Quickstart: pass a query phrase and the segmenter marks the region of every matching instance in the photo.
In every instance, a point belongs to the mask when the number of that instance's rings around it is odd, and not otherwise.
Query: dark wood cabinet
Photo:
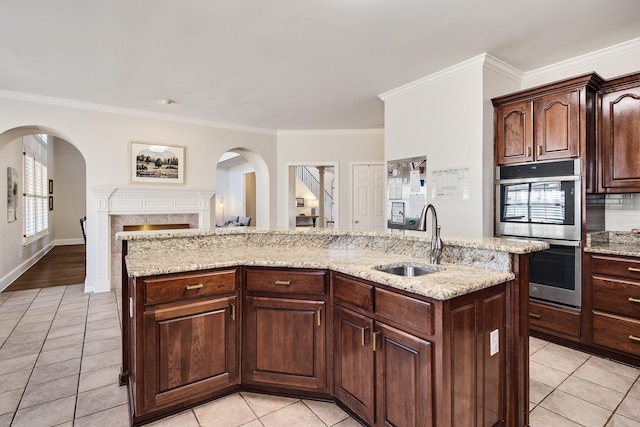
[[[374,425],[375,397],[375,375],[374,352],[372,346],[373,322],[371,318],[341,307],[337,305],[334,309],[334,376],[335,380],[334,387],[334,393],[337,399],[341,401],[362,419],[370,425]]]
[[[594,72],[573,78],[518,92],[493,99],[494,111],[495,164],[499,165],[538,161],[579,158],[583,161],[582,173],[586,178],[585,187],[588,193],[592,191],[595,178],[596,126],[595,105],[596,93],[604,80]]]
[[[238,299],[239,283],[235,268],[215,271],[147,277],[134,279],[129,282],[131,299],[129,316],[130,324],[130,336],[134,344],[129,360],[131,388],[134,404],[133,423],[142,422],[184,406],[186,402],[197,402],[206,400],[237,386],[240,380]]]
[[[598,166],[602,177],[599,181],[600,191],[607,193],[640,192],[640,73],[609,80],[604,83],[598,95],[599,129],[599,141],[600,149]]]
[[[581,318],[582,314],[580,310],[562,307],[535,301],[530,301],[529,306],[529,315],[530,329],[536,331],[564,338],[576,342],[581,341]]]
[[[496,160],[497,164],[504,164],[528,162],[534,160],[533,102],[531,101],[522,101],[495,108],[495,138]]]
[[[593,344],[597,347],[632,358],[637,366],[640,359],[640,260],[634,258],[609,255],[594,255],[591,258],[590,286],[593,300]]]
[[[434,425],[433,398],[435,390],[433,384],[432,373],[434,369],[430,342],[419,338],[379,322],[376,322],[372,345],[376,355],[376,401],[377,419],[376,426],[420,426],[429,427]]]
[[[507,358],[514,357],[505,351],[507,318],[506,313],[507,299],[506,286],[498,286],[446,301],[414,298],[373,283],[338,273],[333,273],[334,311],[334,396],[370,426],[434,426],[517,425],[516,419],[509,418],[506,401],[507,391]]]
[[[289,390],[297,390],[327,393],[327,303],[326,299],[327,279],[327,271],[321,270],[264,269],[249,268],[246,270],[245,287],[247,294],[245,298],[243,376],[243,383],[257,387],[280,387]]]

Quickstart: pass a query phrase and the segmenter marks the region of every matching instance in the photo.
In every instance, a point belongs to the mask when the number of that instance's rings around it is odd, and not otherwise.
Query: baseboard
[[[10,285],[25,272],[34,265],[55,246],[54,242],[51,242],[35,254],[0,279],[0,292],[4,291]]]
[[[58,239],[54,240],[54,245],[57,246],[72,245],[76,245],[85,244],[84,239],[82,238],[73,238],[69,239]]]

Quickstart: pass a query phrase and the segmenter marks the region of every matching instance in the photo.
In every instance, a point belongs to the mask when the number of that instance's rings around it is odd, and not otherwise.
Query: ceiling
[[[525,72],[640,37],[640,1],[636,0],[314,0],[111,0],[103,1],[71,0],[0,0],[0,90],[21,92],[179,116],[233,125],[282,130],[381,128],[383,121],[383,104],[378,95],[478,55],[487,52]],[[177,101],[171,106],[159,102],[163,97]]]

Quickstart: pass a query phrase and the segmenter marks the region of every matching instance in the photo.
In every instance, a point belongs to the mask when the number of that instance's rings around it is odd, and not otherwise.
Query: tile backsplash
[[[628,193],[626,194],[610,194],[605,196],[605,229],[608,231],[629,231],[634,228],[640,228],[640,193]]]

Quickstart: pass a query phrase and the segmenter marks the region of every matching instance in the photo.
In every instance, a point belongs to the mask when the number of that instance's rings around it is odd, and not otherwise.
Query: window
[[[28,244],[47,234],[48,230],[48,184],[47,161],[47,140],[46,135],[31,135],[23,138],[23,155],[24,159],[23,172],[23,184],[24,214],[25,218],[24,225],[23,244]]]

